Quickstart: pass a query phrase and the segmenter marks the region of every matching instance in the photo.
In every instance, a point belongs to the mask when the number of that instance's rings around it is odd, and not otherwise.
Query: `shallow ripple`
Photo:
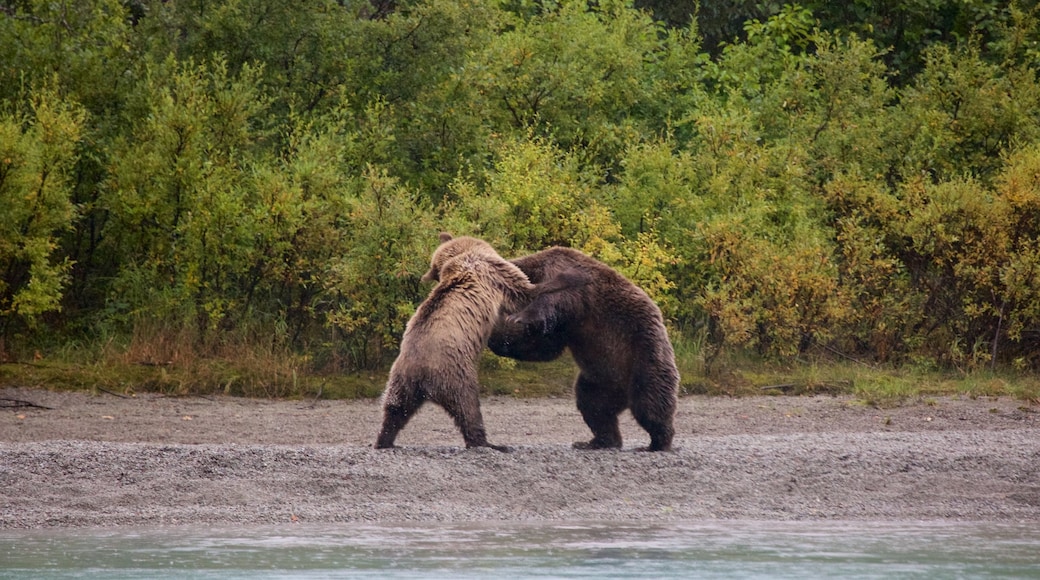
[[[820,577],[871,578],[985,578],[1040,577],[1040,527],[1031,523],[927,522],[766,522],[714,520],[676,523],[492,523],[403,526],[368,524],[310,525],[222,528],[181,527],[0,531],[0,578],[153,578],[187,575],[193,578],[380,578],[470,577],[641,578],[680,577],[717,578],[795,578]]]

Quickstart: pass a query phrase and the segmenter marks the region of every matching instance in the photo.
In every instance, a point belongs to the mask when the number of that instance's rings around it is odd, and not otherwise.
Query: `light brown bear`
[[[490,245],[479,239],[468,237],[453,238],[450,234],[441,233],[441,244],[431,257],[431,267],[422,279],[439,281],[408,322],[401,343],[399,355],[392,366],[383,397],[383,421],[375,448],[393,448],[396,437],[416,411],[428,400],[443,407],[454,420],[464,439],[466,447],[489,447],[502,451],[509,449],[488,443],[479,404],[477,368],[479,356],[500,316],[523,306],[537,293],[549,287],[535,288],[519,268],[500,257]]]

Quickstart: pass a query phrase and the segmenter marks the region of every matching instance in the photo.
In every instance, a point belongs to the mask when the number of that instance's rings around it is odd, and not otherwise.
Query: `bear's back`
[[[463,357],[475,360],[485,345],[503,306],[510,306],[524,299],[531,286],[526,276],[514,265],[495,255],[465,253],[446,261],[440,269],[440,281],[423,302],[409,322],[401,344],[402,355],[408,350],[408,355],[417,361],[438,361]]]
[[[568,334],[572,353],[580,357],[586,349],[599,357],[609,344],[626,344],[635,356],[664,362],[669,366],[674,366],[674,354],[659,307],[641,288],[607,265],[577,250],[563,247],[554,247],[533,254],[512,260],[529,278],[532,283],[539,284],[572,269],[579,269],[586,283],[580,292],[582,304],[581,312],[574,316]]]
[[[586,283],[585,293],[589,296],[588,302],[604,313],[641,321],[649,319],[659,321],[663,326],[663,318],[657,305],[641,288],[607,265],[577,250],[564,247],[553,247],[534,254],[512,260],[528,277],[533,284],[540,284],[569,270],[576,269],[580,270]]]

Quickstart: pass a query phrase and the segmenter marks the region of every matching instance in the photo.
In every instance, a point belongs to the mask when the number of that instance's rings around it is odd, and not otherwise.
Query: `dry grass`
[[[44,353],[33,351],[0,363],[0,385],[42,388],[103,391],[125,396],[137,392],[156,392],[174,396],[222,394],[247,397],[347,399],[378,397],[385,384],[388,368],[345,372],[330,367],[318,368],[311,356],[257,344],[232,343],[210,346],[203,355],[192,346],[192,336],[137,333],[121,346],[113,341],[95,347],[68,344]],[[1015,371],[962,373],[926,369],[877,367],[845,360],[817,360],[781,366],[748,357],[729,356],[706,365],[696,349],[687,344],[675,345],[682,381],[680,393],[722,396],[839,394],[854,396],[865,403],[886,406],[926,397],[947,395],[1011,397],[1040,405],[1040,377]],[[552,363],[521,363],[487,354],[481,361],[480,377],[483,393],[521,397],[570,396],[576,367],[568,355]]]

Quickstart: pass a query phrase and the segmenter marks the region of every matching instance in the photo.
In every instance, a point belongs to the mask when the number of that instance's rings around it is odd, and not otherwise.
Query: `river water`
[[[766,522],[714,520],[672,523],[505,523],[405,525],[361,524],[218,527],[182,527],[36,530],[0,530],[0,579],[15,578],[299,578],[743,578],[1040,578],[1040,522],[1011,523],[945,522]]]

